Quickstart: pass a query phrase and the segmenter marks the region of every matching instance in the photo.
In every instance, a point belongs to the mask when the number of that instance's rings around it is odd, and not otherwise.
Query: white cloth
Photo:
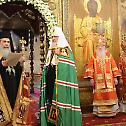
[[[69,47],[71,49],[69,44],[66,39],[64,34],[61,28],[57,26],[56,26],[52,28],[52,36],[58,36],[59,38],[58,37],[58,42],[54,44],[52,41],[53,40],[51,40],[49,48],[52,48],[56,46],[60,48]],[[48,66],[50,63],[51,58],[52,50],[49,50],[47,54],[47,56],[45,65]],[[58,60],[57,57],[58,59],[57,55],[54,54],[53,58],[52,59],[51,64],[56,65]]]

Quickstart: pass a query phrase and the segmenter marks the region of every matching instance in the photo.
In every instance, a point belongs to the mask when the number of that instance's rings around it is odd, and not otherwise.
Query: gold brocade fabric
[[[85,78],[89,78],[87,77],[94,78],[95,82],[95,90],[107,88],[113,88],[115,87],[114,82],[114,78],[120,76],[121,76],[121,75],[113,58],[109,52],[107,51],[106,50],[106,54],[105,58],[98,58],[96,55],[96,51],[93,57],[90,61],[90,62],[87,67],[84,77]]]
[[[6,123],[11,121],[12,114],[12,110],[10,104],[5,90],[4,87],[1,76],[0,77],[0,109],[1,113],[0,111],[0,116],[2,116],[0,119],[0,126],[7,124]]]
[[[17,96],[15,106],[13,110],[12,112],[12,110],[7,96],[2,80],[0,75],[0,126],[6,126],[7,124],[15,126],[20,126],[25,125],[29,126],[31,125],[26,123],[28,123],[27,121],[29,108],[30,102],[29,98],[23,97],[22,96],[22,86],[23,88],[22,81],[22,76],[20,82]]]
[[[21,76],[20,83],[17,96],[15,106],[13,111],[12,124],[15,126],[22,126],[23,125],[30,126],[32,125],[28,124],[27,120],[28,116],[29,107],[30,103],[30,99],[26,97],[23,97],[22,94],[22,89],[23,85],[22,81],[23,83],[22,78]]]
[[[106,56],[103,58],[101,58],[97,57],[96,52],[95,52],[93,57],[90,61],[87,67],[87,69],[85,73],[84,78],[88,78],[89,77],[94,79],[93,92],[93,105],[112,105],[117,103],[118,101],[116,91],[114,80],[114,78],[118,77],[122,76],[121,75],[113,58],[111,54],[106,49]]]

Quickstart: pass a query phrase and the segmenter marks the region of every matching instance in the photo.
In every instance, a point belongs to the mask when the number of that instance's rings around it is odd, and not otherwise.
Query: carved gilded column
[[[58,26],[62,27],[64,33],[68,41],[69,41],[69,0],[48,0],[48,4],[50,8],[51,11],[52,9],[54,16],[55,14],[55,18],[58,24]]]
[[[61,4],[62,16],[62,25],[63,31],[68,41],[69,39],[68,40],[69,36],[68,31],[69,31],[68,24],[69,26],[68,21],[69,18],[68,13],[69,15],[68,9],[69,3],[68,5],[68,0],[61,0]]]
[[[119,27],[118,23],[119,25],[118,20],[118,9],[114,9],[117,8],[118,8],[117,0],[114,0],[110,1],[111,3],[110,2],[111,6],[112,20],[112,26],[113,34],[112,38],[113,42],[113,46],[112,44],[113,50],[112,55],[113,55],[116,61],[118,61],[120,50],[119,35]]]
[[[73,0],[68,0],[68,11],[69,15],[68,19],[69,17],[68,22],[68,27],[69,37],[68,35],[69,39],[69,42],[71,47],[73,51],[74,54],[75,52],[75,41],[74,28],[74,13],[73,6],[74,8],[73,3],[74,3]]]
[[[30,67],[31,73],[30,86],[30,92],[33,93],[34,93],[34,60],[33,62],[34,58],[34,55],[33,57],[34,53],[34,36],[32,32],[30,31],[29,30],[30,37],[29,35],[30,39],[30,57],[29,55],[30,59]]]
[[[43,68],[45,61],[45,54],[44,47],[45,49],[44,40],[44,31],[45,33],[44,28],[44,23],[42,22],[40,22],[40,53],[41,59],[40,57],[41,65],[41,70],[43,70]]]

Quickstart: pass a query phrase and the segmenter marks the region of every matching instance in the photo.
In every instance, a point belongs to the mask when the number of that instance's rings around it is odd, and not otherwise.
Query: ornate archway
[[[34,47],[34,43],[37,41],[41,42],[39,44],[40,54],[39,52],[40,58],[40,66],[42,71],[45,59],[46,51],[48,47],[48,44],[50,33],[51,28],[56,24],[54,17],[49,9],[48,5],[42,1],[40,0],[36,1],[26,0],[21,0],[17,1],[13,0],[3,0],[1,1],[0,2],[0,18],[1,16],[0,25],[0,30],[5,29],[9,30],[14,32],[14,36],[16,34],[20,38],[23,36],[27,42],[26,46],[30,45],[29,46],[30,50],[29,54],[30,64],[30,71],[31,79],[30,83],[31,87],[31,92],[34,92],[34,69],[34,51],[35,53]],[[16,41],[16,44],[14,42],[13,45],[16,45],[15,49],[13,50],[18,51],[20,51],[19,43],[18,45]]]

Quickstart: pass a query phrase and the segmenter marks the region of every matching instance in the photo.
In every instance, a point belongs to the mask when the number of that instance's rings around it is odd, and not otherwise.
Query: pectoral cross
[[[26,51],[25,50],[25,46],[24,46],[26,43],[26,41],[23,36],[21,40],[20,39],[20,43],[22,46],[22,52]]]

